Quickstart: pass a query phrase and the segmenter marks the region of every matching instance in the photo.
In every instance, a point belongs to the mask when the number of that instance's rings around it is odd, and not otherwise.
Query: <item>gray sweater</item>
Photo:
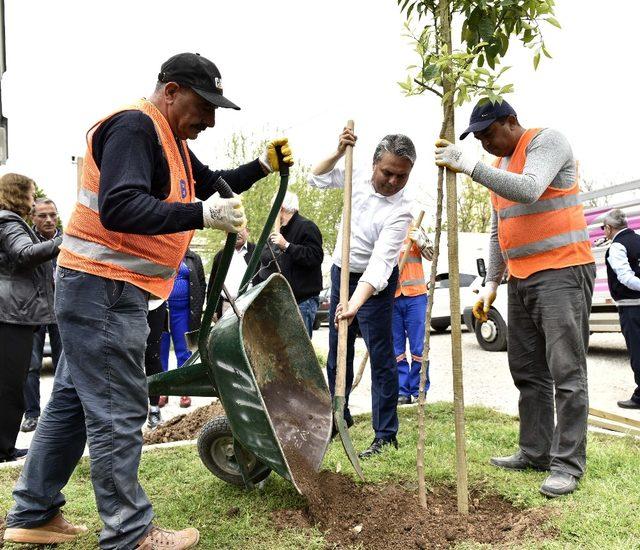
[[[576,181],[576,167],[571,147],[567,139],[558,131],[551,129],[543,129],[531,140],[526,150],[527,157],[522,174],[506,172],[510,157],[503,158],[500,168],[495,168],[478,161],[472,173],[472,179],[493,191],[500,196],[514,202],[529,204],[537,201],[549,185],[562,189],[570,188]],[[498,240],[498,218],[495,210],[492,206],[489,257],[486,281],[500,283],[504,275],[506,265]]]

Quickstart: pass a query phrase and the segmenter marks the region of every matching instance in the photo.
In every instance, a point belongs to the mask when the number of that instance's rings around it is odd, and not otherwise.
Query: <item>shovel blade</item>
[[[362,481],[365,481],[364,475],[361,468],[358,457],[350,437],[345,419],[344,420],[345,397],[335,396],[333,400],[333,410],[334,422],[336,426],[345,451],[356,472]]]

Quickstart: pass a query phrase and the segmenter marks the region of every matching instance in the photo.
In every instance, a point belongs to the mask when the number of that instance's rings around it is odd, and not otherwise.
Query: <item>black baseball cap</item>
[[[499,118],[510,115],[517,116],[515,111],[511,105],[502,99],[502,102],[491,103],[491,101],[487,101],[481,104],[480,102],[475,106],[472,112],[468,128],[460,135],[460,140],[464,139],[471,133],[483,131]]]
[[[181,53],[173,56],[163,63],[158,78],[159,83],[176,82],[181,85],[189,87],[207,101],[215,106],[239,110],[240,108],[223,96],[221,74],[214,63],[197,53]]]

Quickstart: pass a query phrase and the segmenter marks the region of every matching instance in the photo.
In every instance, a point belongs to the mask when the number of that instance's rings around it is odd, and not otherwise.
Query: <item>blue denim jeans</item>
[[[62,347],[58,328],[57,324],[42,325],[34,334],[33,345],[30,365],[24,389],[25,409],[24,417],[29,418],[38,418],[41,412],[40,401],[40,375],[42,366],[44,345],[46,333],[49,333],[50,344],[51,348],[53,369],[55,373],[62,350]]]
[[[388,440],[394,438],[398,430],[397,402],[398,394],[398,369],[393,351],[392,324],[393,300],[398,278],[398,270],[396,266],[390,276],[387,287],[376,295],[372,296],[363,304],[349,328],[347,340],[347,360],[345,420],[351,417],[348,405],[348,400],[354,376],[353,370],[354,350],[357,327],[359,328],[370,354],[372,410],[372,424],[376,438]],[[337,359],[338,332],[333,321],[339,300],[340,278],[340,268],[334,265],[331,269],[331,293],[329,317],[329,352],[327,360],[327,371],[331,395],[334,396]],[[359,273],[351,273],[349,283],[349,297],[353,293],[361,276]]]
[[[315,296],[298,303],[298,307],[300,311],[301,315],[310,338],[312,337],[313,330],[313,326],[315,319],[316,313],[318,309],[319,304],[319,300],[318,296]]]
[[[132,549],[148,530],[154,514],[151,505],[138,481],[138,469],[143,441],[141,430],[147,415],[147,383],[144,370],[144,352],[148,332],[147,317],[147,293],[128,283],[106,279],[58,266],[55,309],[63,347],[63,351],[56,373],[51,397],[40,419],[22,472],[13,491],[14,505],[7,517],[7,527],[35,527],[49,521],[66,502],[62,492],[82,454],[86,440],[89,446],[91,476],[98,512],[104,524],[100,537],[100,547],[107,549]]]
[[[164,371],[168,371],[170,350],[170,342],[172,339],[178,368],[182,366],[191,356],[191,352],[188,348],[185,335],[189,331],[190,305],[188,297],[186,300],[168,300],[169,322],[169,332],[163,332],[161,338],[161,345],[160,357]]]
[[[398,367],[399,379],[399,395],[418,397],[425,331],[425,315],[428,298],[426,294],[414,296],[407,296],[401,295],[395,298],[394,302],[393,325],[394,350]],[[429,370],[427,365],[425,392],[429,390],[430,385]],[[410,363],[406,355],[406,346],[408,338],[411,357]]]

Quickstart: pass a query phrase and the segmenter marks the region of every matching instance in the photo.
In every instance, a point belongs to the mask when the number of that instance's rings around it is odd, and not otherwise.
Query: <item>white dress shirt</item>
[[[235,249],[230,264],[225,280],[225,285],[231,298],[233,299],[237,298],[239,287],[246,270],[247,264],[244,258],[248,250],[246,243],[239,249]],[[223,292],[221,293],[222,298],[226,298]]]
[[[410,211],[410,201],[405,192],[406,188],[391,196],[385,196],[376,192],[369,176],[365,176],[362,171],[354,170],[352,180],[352,200],[350,254],[350,273],[362,273],[360,280],[373,286],[377,293],[386,287],[393,268],[397,265],[398,255],[412,219]],[[319,176],[311,174],[308,179],[309,184],[317,188],[344,188],[344,168],[336,168]],[[343,228],[341,220],[335,249],[332,257],[334,265],[341,266],[342,238]]]

